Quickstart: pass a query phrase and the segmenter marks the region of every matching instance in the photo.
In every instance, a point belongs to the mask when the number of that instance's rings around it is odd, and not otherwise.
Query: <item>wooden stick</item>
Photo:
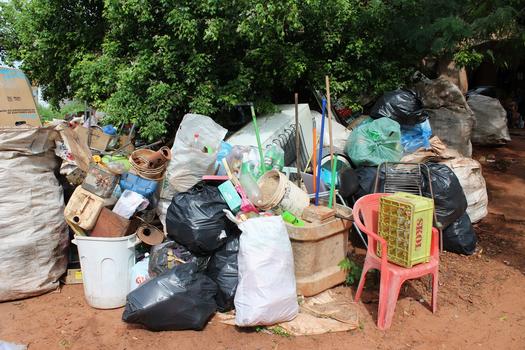
[[[261,176],[265,173],[264,158],[262,146],[260,138],[260,132],[257,123],[254,106],[252,102],[250,106],[250,107],[253,125],[254,125],[254,131],[255,131],[258,148],[260,159],[260,168]]]
[[[328,207],[332,208],[334,194],[335,188],[335,180],[336,162],[334,158],[333,147],[332,124],[331,98],[330,97],[330,86],[329,77],[327,76],[325,77],[326,83],[327,107],[328,116],[329,132],[330,160],[331,158],[331,176],[330,193]]]
[[[230,168],[225,157],[222,160],[222,163],[227,173],[228,177],[235,187],[236,186],[239,186],[243,187],[240,184],[240,182],[234,174],[232,173]]]
[[[297,179],[297,183],[298,187],[300,187],[301,181],[301,175],[300,170],[301,172],[300,161],[300,133],[299,122],[298,101],[298,93],[295,93],[295,110],[296,142],[296,157]]]
[[[326,83],[326,88],[327,108],[327,112],[329,131],[329,142],[330,150],[331,162],[333,163],[334,160],[333,155],[333,146],[332,125],[332,114],[331,105],[330,90],[330,86],[329,77],[327,76],[325,77]]]

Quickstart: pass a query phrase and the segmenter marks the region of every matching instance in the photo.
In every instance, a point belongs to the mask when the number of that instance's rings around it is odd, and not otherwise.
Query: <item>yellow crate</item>
[[[390,262],[406,267],[411,267],[419,263],[428,262],[430,258],[430,254],[434,205],[432,199],[406,193],[399,192],[390,196],[382,197],[380,203],[378,234],[386,240],[387,244],[387,257]],[[378,244],[377,251],[378,255],[381,256],[381,248]]]

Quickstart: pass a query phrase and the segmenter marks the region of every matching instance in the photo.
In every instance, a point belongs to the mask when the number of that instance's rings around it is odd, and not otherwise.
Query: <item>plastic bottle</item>
[[[298,218],[288,211],[286,211],[281,214],[281,217],[282,215],[284,221],[289,223],[295,226],[302,227],[306,226],[305,225],[305,222],[302,220]]]
[[[265,170],[269,171],[273,169],[276,170],[282,171],[284,164],[284,152],[281,147],[275,144],[271,144],[273,145],[268,146],[265,152],[265,156],[264,160],[265,164]]]
[[[239,180],[248,198],[253,205],[259,206],[262,202],[262,197],[261,192],[257,184],[250,171],[249,159],[247,154],[243,154],[243,161],[240,174]]]

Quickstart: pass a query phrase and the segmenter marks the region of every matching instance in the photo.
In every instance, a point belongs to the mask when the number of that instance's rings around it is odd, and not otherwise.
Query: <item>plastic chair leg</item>
[[[438,288],[439,284],[438,283],[438,276],[439,272],[436,268],[436,271],[432,273],[432,312],[435,313],[436,313],[437,309],[437,304]]]
[[[405,281],[395,275],[391,275],[387,284],[386,290],[380,290],[380,307],[383,311],[382,316],[378,315],[378,328],[382,330],[386,330],[391,326],[400,290],[402,284]]]
[[[380,282],[379,299],[377,319],[377,325],[379,329],[383,329],[383,321],[385,317],[387,304],[388,304],[389,276],[390,278],[388,269],[380,272]]]
[[[366,275],[368,271],[369,271],[371,267],[367,260],[365,258],[365,261],[360,279],[356,293],[355,298],[355,302],[358,302],[361,296],[364,286],[366,279]]]

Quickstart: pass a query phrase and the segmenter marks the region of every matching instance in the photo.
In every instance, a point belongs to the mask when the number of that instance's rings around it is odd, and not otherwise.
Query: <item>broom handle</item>
[[[313,135],[313,142],[312,161],[312,165],[313,185],[313,190],[315,194],[316,192],[316,187],[317,189],[316,182],[316,176],[317,172],[316,165],[316,152],[317,138],[316,131],[317,133],[316,126],[316,122],[314,117],[313,119],[313,129],[312,127]]]
[[[295,123],[296,141],[296,156],[297,180],[297,186],[300,187],[301,183],[301,175],[300,170],[301,172],[300,161],[300,142],[299,123],[298,102],[298,93],[295,93],[294,97],[295,101]]]

